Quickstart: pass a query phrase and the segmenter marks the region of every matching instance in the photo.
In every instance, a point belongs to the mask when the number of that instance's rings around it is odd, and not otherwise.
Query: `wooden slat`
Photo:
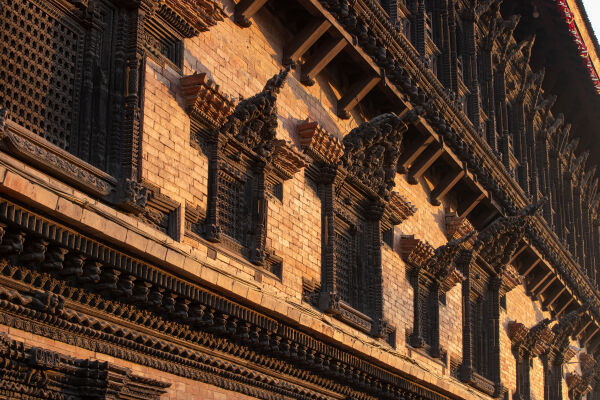
[[[539,295],[543,294],[550,286],[551,285],[557,280],[556,276],[552,276],[539,290],[536,294]]]
[[[434,140],[433,136],[421,136],[403,150],[399,158],[398,165],[397,169],[399,173],[406,173],[408,166],[414,162],[426,149]]]
[[[324,35],[331,26],[331,24],[328,20],[321,18],[313,18],[301,31],[286,47],[284,50],[283,64],[288,65],[295,62],[320,38]]]
[[[522,244],[516,252],[514,253],[509,261],[509,264],[512,264],[526,249],[530,246],[526,243],[522,243]]]
[[[249,27],[251,24],[250,18],[257,12],[266,4],[268,0],[243,0],[235,6],[234,15],[234,21],[239,25],[243,27]]]
[[[485,197],[485,193],[480,193],[475,195],[467,201],[459,202],[457,213],[460,218],[466,218],[475,208]]]
[[[344,95],[338,102],[337,109],[337,113],[340,118],[350,118],[349,111],[355,107],[377,84],[382,79],[378,76],[369,76],[354,84]]]
[[[557,311],[556,316],[557,319],[570,305],[574,300],[573,298],[570,298],[561,309]]]
[[[547,307],[551,307],[566,290],[566,287],[563,287],[559,290],[558,290],[557,294],[552,297],[549,301],[544,304]]]
[[[526,278],[528,274],[532,272],[535,267],[541,262],[541,259],[537,259],[522,273],[522,277],[525,278]]]
[[[585,346],[589,343],[591,339],[599,333],[600,329],[600,327],[596,326],[597,327],[594,327],[590,335],[588,337],[584,339],[582,344]],[[589,321],[590,325],[592,322],[593,321]],[[587,329],[587,324],[586,327]]]
[[[413,185],[418,183],[418,180],[426,171],[443,153],[444,149],[437,144],[433,144],[428,147],[426,151],[419,157],[417,159],[410,168],[408,172],[407,180],[409,184]]]
[[[347,46],[347,41],[343,38],[332,39],[317,48],[315,52],[307,62],[301,69],[301,82],[305,85],[310,86],[314,84],[314,78]]]
[[[532,295],[533,295],[538,288],[551,276],[552,276],[553,272],[552,271],[548,271],[544,277],[543,277],[529,290]]]
[[[429,200],[432,205],[438,206],[440,205],[440,201],[460,180],[465,175],[465,171],[461,170],[456,173],[449,174],[430,192]]]

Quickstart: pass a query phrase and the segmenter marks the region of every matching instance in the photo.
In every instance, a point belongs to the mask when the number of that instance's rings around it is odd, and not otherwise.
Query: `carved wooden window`
[[[200,142],[200,147],[207,154],[209,161],[208,204],[205,220],[191,224],[192,231],[215,243],[220,243],[223,248],[239,254],[276,275],[280,275],[282,259],[266,246],[268,203],[282,198],[282,183],[294,176],[305,164],[304,157],[281,140],[276,140],[277,114],[276,102],[278,93],[289,73],[287,68],[269,80],[262,92],[239,103],[226,119],[223,113],[231,110],[232,104],[216,91],[215,86],[206,82],[204,74],[182,78],[182,87],[186,96],[187,110],[191,115],[194,134]],[[217,101],[219,109],[215,107]]]
[[[408,265],[408,275],[414,291],[413,304],[413,329],[409,339],[409,344],[416,348],[424,348],[432,357],[441,357],[443,350],[440,345],[439,328],[439,314],[440,310],[439,303],[446,292],[460,282],[463,278],[456,268],[455,260],[463,246],[468,245],[471,233],[434,250],[430,245],[411,236],[405,236],[400,239],[399,252]]]
[[[220,6],[203,9],[197,4],[173,0],[124,2],[113,0],[4,0],[0,12],[2,24],[0,31],[0,143],[2,149],[91,194],[112,201],[137,214],[142,213],[147,203],[147,193],[139,180],[141,130],[143,125],[144,71],[146,57],[154,42],[164,36],[191,37],[222,20],[225,14]]]
[[[509,264],[520,243],[531,217],[542,203],[538,203],[525,208],[513,216],[499,218],[479,233],[471,248],[463,250],[459,257],[458,265],[465,278],[462,289],[463,295],[463,359],[460,376],[462,380],[490,395],[501,396],[506,391],[501,381],[500,366],[500,309],[501,297],[520,283],[520,277],[514,268]]]
[[[218,215],[218,221],[223,233],[236,242],[243,246],[247,245],[246,235],[248,231],[248,208],[246,205],[249,195],[247,188],[248,186],[247,182],[249,177],[244,174],[237,174],[242,176],[236,176],[232,173],[220,170],[219,175],[217,197],[217,207],[220,211]]]
[[[83,56],[85,48],[86,29],[79,23],[75,17],[59,8],[53,2],[36,0],[12,0],[4,3],[1,12],[3,21],[0,33],[0,61],[3,67],[0,71],[0,106],[10,109],[11,119],[54,144],[72,153],[79,154],[78,140],[81,87],[84,64]],[[103,9],[103,13],[111,17],[113,10]],[[100,71],[88,71],[92,73],[104,73]]]
[[[319,191],[322,202],[322,280],[318,303],[320,308],[357,328],[381,338],[389,338],[392,331],[383,318],[383,304],[381,258],[382,234],[414,213],[414,209],[400,195],[392,192],[402,137],[407,128],[405,121],[408,114],[399,117],[394,114],[384,114],[352,130],[344,139],[344,152],[338,151],[333,139],[315,125],[310,129],[305,127],[299,132],[304,141],[306,150],[315,160],[312,170],[314,179],[319,183]],[[329,149],[323,143],[329,143]]]

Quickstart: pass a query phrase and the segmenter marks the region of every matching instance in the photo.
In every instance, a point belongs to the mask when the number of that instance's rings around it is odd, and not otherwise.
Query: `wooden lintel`
[[[457,214],[461,218],[466,218],[475,208],[485,197],[485,193],[478,193],[466,201],[462,201],[458,206]]]
[[[541,259],[538,258],[521,274],[525,279],[533,270],[541,261]]]
[[[317,40],[323,36],[331,26],[331,24],[328,20],[321,18],[315,18],[310,21],[288,45],[284,48],[283,64],[286,65],[292,64],[298,60]]]
[[[314,84],[314,78],[339,54],[346,46],[348,42],[343,38],[332,39],[321,45],[318,47],[308,61],[301,67],[301,83],[305,85],[310,86]]]
[[[557,319],[569,306],[574,300],[573,298],[570,298],[561,309],[557,311],[556,316]]]
[[[235,23],[243,27],[249,27],[251,24],[250,18],[264,6],[267,2],[267,0],[242,0],[235,6],[234,15],[234,19]]]
[[[549,271],[529,290],[532,295],[536,292],[536,291],[553,273],[553,271]]]
[[[399,173],[406,173],[409,165],[413,163],[434,140],[433,136],[427,135],[429,136],[422,136],[415,140],[411,145],[404,149],[398,160],[397,169]]]
[[[367,76],[367,77],[357,82],[353,85],[350,88],[342,97],[338,102],[337,109],[337,113],[340,118],[345,119],[350,117],[349,111],[353,109],[377,84],[382,79],[378,76]]]
[[[460,180],[465,174],[465,170],[461,170],[456,173],[452,173],[447,175],[430,193],[429,200],[432,205],[439,206],[441,200]]]
[[[566,287],[562,287],[545,305],[547,307],[551,307],[562,294],[566,291]]]
[[[512,256],[509,262],[511,264],[526,250],[529,246],[526,242],[522,242],[520,247],[519,248]]]
[[[444,149],[437,144],[432,144],[417,159],[410,168],[407,175],[407,179],[408,183],[412,185],[417,184],[418,180],[427,170],[443,153]]]

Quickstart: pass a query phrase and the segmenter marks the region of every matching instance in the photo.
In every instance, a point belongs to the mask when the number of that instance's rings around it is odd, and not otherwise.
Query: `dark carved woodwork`
[[[532,222],[533,216],[542,202],[526,207],[514,215],[506,217],[501,217],[479,232],[471,248],[463,250],[457,263],[466,279],[463,284],[463,362],[461,366],[461,379],[490,395],[501,396],[506,391],[500,379],[500,298],[520,281],[518,275],[508,264],[517,250],[527,228]]]
[[[413,298],[414,322],[413,332],[409,340],[410,345],[417,348],[426,348],[432,357],[440,357],[444,351],[440,348],[439,329],[439,307],[440,297],[457,284],[463,280],[463,275],[456,269],[455,261],[459,254],[474,233],[469,233],[464,237],[452,241],[434,250],[430,245],[412,237],[401,237],[399,251],[402,257],[411,266],[410,277],[414,292]]]
[[[552,328],[554,337],[550,342],[548,348],[541,356],[544,366],[545,400],[558,400],[562,399],[563,381],[563,365],[568,362],[576,354],[571,345],[571,339],[576,333],[580,331],[581,327],[585,322],[585,317],[588,312],[589,305],[584,305],[562,317]]]
[[[61,1],[44,2],[13,1],[7,7],[5,33],[11,35],[1,41],[8,47],[0,53],[9,58],[2,62],[10,67],[0,77],[5,88],[0,95],[0,106],[11,110],[11,121],[3,131],[1,147],[5,150],[79,187],[87,192],[116,202],[130,212],[141,213],[145,207],[144,191],[139,189],[140,138],[142,126],[145,60],[148,49],[151,55],[162,38],[155,37],[156,32],[172,31],[177,36],[174,40],[193,36],[222,20],[225,14],[218,4],[210,0],[145,0],[134,2],[123,2],[96,0],[77,2],[78,8],[67,7]],[[158,23],[166,29],[154,29]],[[34,20],[38,26],[29,27]]]
[[[531,392],[531,379],[530,372],[533,358],[537,357],[546,351],[554,337],[554,332],[549,328],[550,320],[546,319],[531,328],[527,328],[522,324],[515,321],[508,322],[508,335],[511,340],[513,352],[516,360],[517,365],[516,369],[517,375],[516,377],[517,387],[512,399],[529,400],[533,398]]]
[[[387,367],[379,366],[377,360],[365,360],[274,318],[252,310],[94,240],[44,218],[5,200],[0,200],[0,220],[9,226],[2,240],[0,249],[8,261],[0,265],[0,324],[163,371],[265,400],[280,396],[303,400],[330,400],[347,397],[360,398],[376,397],[390,400],[406,396],[426,400],[444,400],[445,396],[410,382]],[[55,270],[42,273],[40,265],[19,263],[23,248],[12,243],[23,237],[32,237],[50,249],[62,247],[68,250],[65,262],[70,256],[85,259],[83,276],[64,275]],[[31,255],[31,259],[42,260],[39,251]],[[389,326],[378,325],[380,331],[391,332]],[[249,364],[260,365],[260,373]]]
[[[277,96],[291,69],[287,68],[271,78],[260,93],[248,99],[242,100],[228,116],[220,127],[215,125],[222,121],[231,108],[231,103],[221,95],[213,85],[205,81],[205,76],[184,77],[182,81],[186,95],[187,110],[200,129],[198,138],[208,153],[209,163],[209,191],[206,217],[200,227],[196,226],[209,241],[220,243],[232,250],[241,253],[253,263],[279,275],[282,260],[266,247],[268,203],[273,199],[275,188],[281,185],[306,165],[304,156],[292,148],[284,141],[276,139],[277,119]]]
[[[74,358],[45,348],[33,347],[22,342],[12,340],[3,332],[0,336],[0,395],[10,398],[45,399],[104,399],[159,400],[161,396],[171,384],[132,374],[130,370],[110,363],[93,360]]]
[[[390,229],[414,213],[415,209],[400,196],[392,192],[403,135],[407,128],[406,122],[412,115],[384,114],[360,125],[344,137],[343,144],[344,152],[338,157],[323,157],[328,153],[340,154],[335,140],[324,137],[326,132],[305,124],[302,128],[305,151],[315,158],[312,168],[317,171],[314,176],[317,181],[322,202],[323,269],[319,307],[352,325],[377,337],[386,337],[389,327],[383,316],[381,262],[382,231]]]

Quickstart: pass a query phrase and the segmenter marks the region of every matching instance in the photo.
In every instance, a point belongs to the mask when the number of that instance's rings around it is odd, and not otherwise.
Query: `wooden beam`
[[[558,290],[557,294],[552,297],[544,306],[550,308],[562,294],[566,291],[566,287],[563,287],[559,290]]]
[[[535,261],[521,274],[523,278],[526,278],[527,275],[532,272],[535,267],[541,262],[541,259],[537,258],[539,259],[535,259]]]
[[[544,277],[543,277],[528,291],[533,295],[538,288],[546,281],[546,279],[550,277],[553,273],[552,271],[548,271]]]
[[[523,242],[523,243],[519,249],[514,253],[509,261],[509,264],[511,264],[526,250],[529,246],[527,243]]]
[[[600,330],[600,327],[596,326],[597,327],[593,328],[592,332],[582,343],[584,347],[588,344],[593,337],[597,335]],[[592,321],[591,321],[588,323],[592,323]],[[586,326],[587,328],[587,325]]]
[[[251,24],[250,18],[257,12],[266,4],[268,0],[242,0],[235,6],[234,15],[234,22],[239,25],[243,27],[249,27]]]
[[[284,48],[283,65],[289,65],[295,63],[311,46],[315,44],[317,40],[323,36],[331,26],[331,24],[328,20],[321,18],[315,18],[310,21],[288,45]]]
[[[353,109],[377,84],[382,79],[378,76],[367,76],[367,77],[357,82],[351,86],[347,93],[346,92],[338,102],[337,111],[338,116],[343,119],[348,119],[350,116],[349,111]]]
[[[413,164],[410,168],[407,175],[407,180],[409,184],[413,185],[417,184],[418,180],[426,171],[443,153],[444,149],[437,144],[431,144],[427,149]]]
[[[462,178],[465,174],[465,170],[461,170],[456,173],[452,173],[447,175],[431,192],[429,198],[430,203],[435,206],[439,206],[441,204],[441,200]]]
[[[536,294],[537,296],[541,295],[557,280],[556,276],[552,276],[539,290]]]
[[[301,67],[301,83],[308,86],[314,85],[314,78],[339,54],[346,46],[348,42],[343,38],[332,39],[317,48],[311,58]]]
[[[406,148],[402,152],[399,158],[397,166],[397,171],[400,173],[406,173],[409,165],[413,163],[434,140],[434,136],[421,136],[418,138]]]
[[[574,300],[573,298],[570,298],[565,304],[556,314],[556,318],[558,318],[568,307]]]
[[[588,327],[592,324],[593,321],[590,317],[587,322],[574,336],[577,337],[584,334]],[[596,333],[592,332],[592,335]],[[591,336],[588,336],[588,340],[590,337]],[[596,328],[596,329],[600,329],[600,328]],[[585,346],[585,343],[584,344]]]
[[[475,208],[485,197],[485,193],[479,193],[472,196],[469,200],[459,202],[457,209],[457,213],[460,218],[466,218]]]

